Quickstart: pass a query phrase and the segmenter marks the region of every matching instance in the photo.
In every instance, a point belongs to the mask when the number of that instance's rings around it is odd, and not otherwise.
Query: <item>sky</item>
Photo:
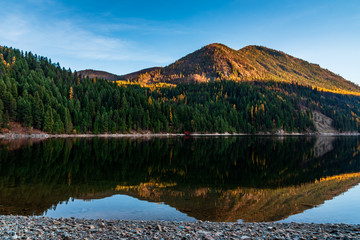
[[[166,66],[180,58],[210,43],[222,43],[234,49],[239,49],[249,45],[261,45],[281,51],[324,67],[345,78],[360,85],[360,0],[354,0],[275,0],[184,0],[180,1],[170,0],[146,1],[132,0],[102,1],[80,0],[0,0],[1,11],[0,20],[0,45],[17,48],[51,58],[52,62],[59,62],[61,66],[75,70],[91,69],[102,70],[121,75],[145,68],[157,66]]]

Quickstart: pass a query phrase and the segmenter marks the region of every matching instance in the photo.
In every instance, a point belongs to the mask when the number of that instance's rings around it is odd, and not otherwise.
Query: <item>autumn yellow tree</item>
[[[171,107],[170,105],[169,116],[169,117],[171,124],[173,120],[173,116]]]
[[[73,99],[74,93],[73,88],[71,85],[69,93],[69,97],[70,101]]]

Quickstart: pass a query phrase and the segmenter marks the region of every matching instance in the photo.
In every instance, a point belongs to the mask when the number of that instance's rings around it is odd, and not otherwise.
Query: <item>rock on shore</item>
[[[68,218],[64,218],[58,219],[43,217],[4,216],[0,216],[0,233],[1,239],[130,239],[227,239],[360,239],[360,225],[332,224],[279,223],[232,223],[190,222],[154,221],[135,221],[113,220],[105,220],[99,219],[95,220]]]

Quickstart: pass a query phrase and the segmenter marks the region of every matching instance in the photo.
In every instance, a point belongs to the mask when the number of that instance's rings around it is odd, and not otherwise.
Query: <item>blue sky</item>
[[[10,46],[49,57],[53,61],[73,70],[80,70],[89,68],[123,74],[153,66],[165,66],[185,55],[213,42],[223,43],[234,49],[239,49],[248,45],[261,45],[283,51],[292,55],[320,65],[360,85],[360,2],[356,0],[314,0],[279,0],[275,1],[265,0],[218,0],[148,1],[124,0],[113,1],[57,0],[0,0],[1,11],[0,24],[0,45]]]

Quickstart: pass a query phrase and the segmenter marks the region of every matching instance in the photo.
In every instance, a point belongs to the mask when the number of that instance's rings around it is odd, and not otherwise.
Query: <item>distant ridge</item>
[[[87,70],[82,70],[77,72],[77,74],[81,76],[81,78],[87,78],[85,77],[94,78],[105,79],[110,81],[114,81],[119,79],[119,76],[108,72],[95,70],[89,69],[85,69]]]
[[[152,72],[161,71],[162,67],[154,67],[150,68],[142,69],[142,70],[127,74],[119,76],[120,79],[125,80],[131,79],[135,79],[139,77],[139,75],[144,74],[150,72]]]
[[[360,87],[357,85],[330,71],[319,66],[289,55],[279,51],[264,47],[251,45],[243,48],[239,50],[235,50],[219,43],[212,43],[188,55],[165,67],[159,67],[151,68],[120,76],[119,79],[145,83],[160,82],[169,82],[174,84],[187,82],[205,82],[217,80],[226,80],[245,81],[258,80],[265,81],[270,80],[289,83],[295,83],[306,86],[316,87],[322,90],[326,90],[341,93],[360,93]]]

